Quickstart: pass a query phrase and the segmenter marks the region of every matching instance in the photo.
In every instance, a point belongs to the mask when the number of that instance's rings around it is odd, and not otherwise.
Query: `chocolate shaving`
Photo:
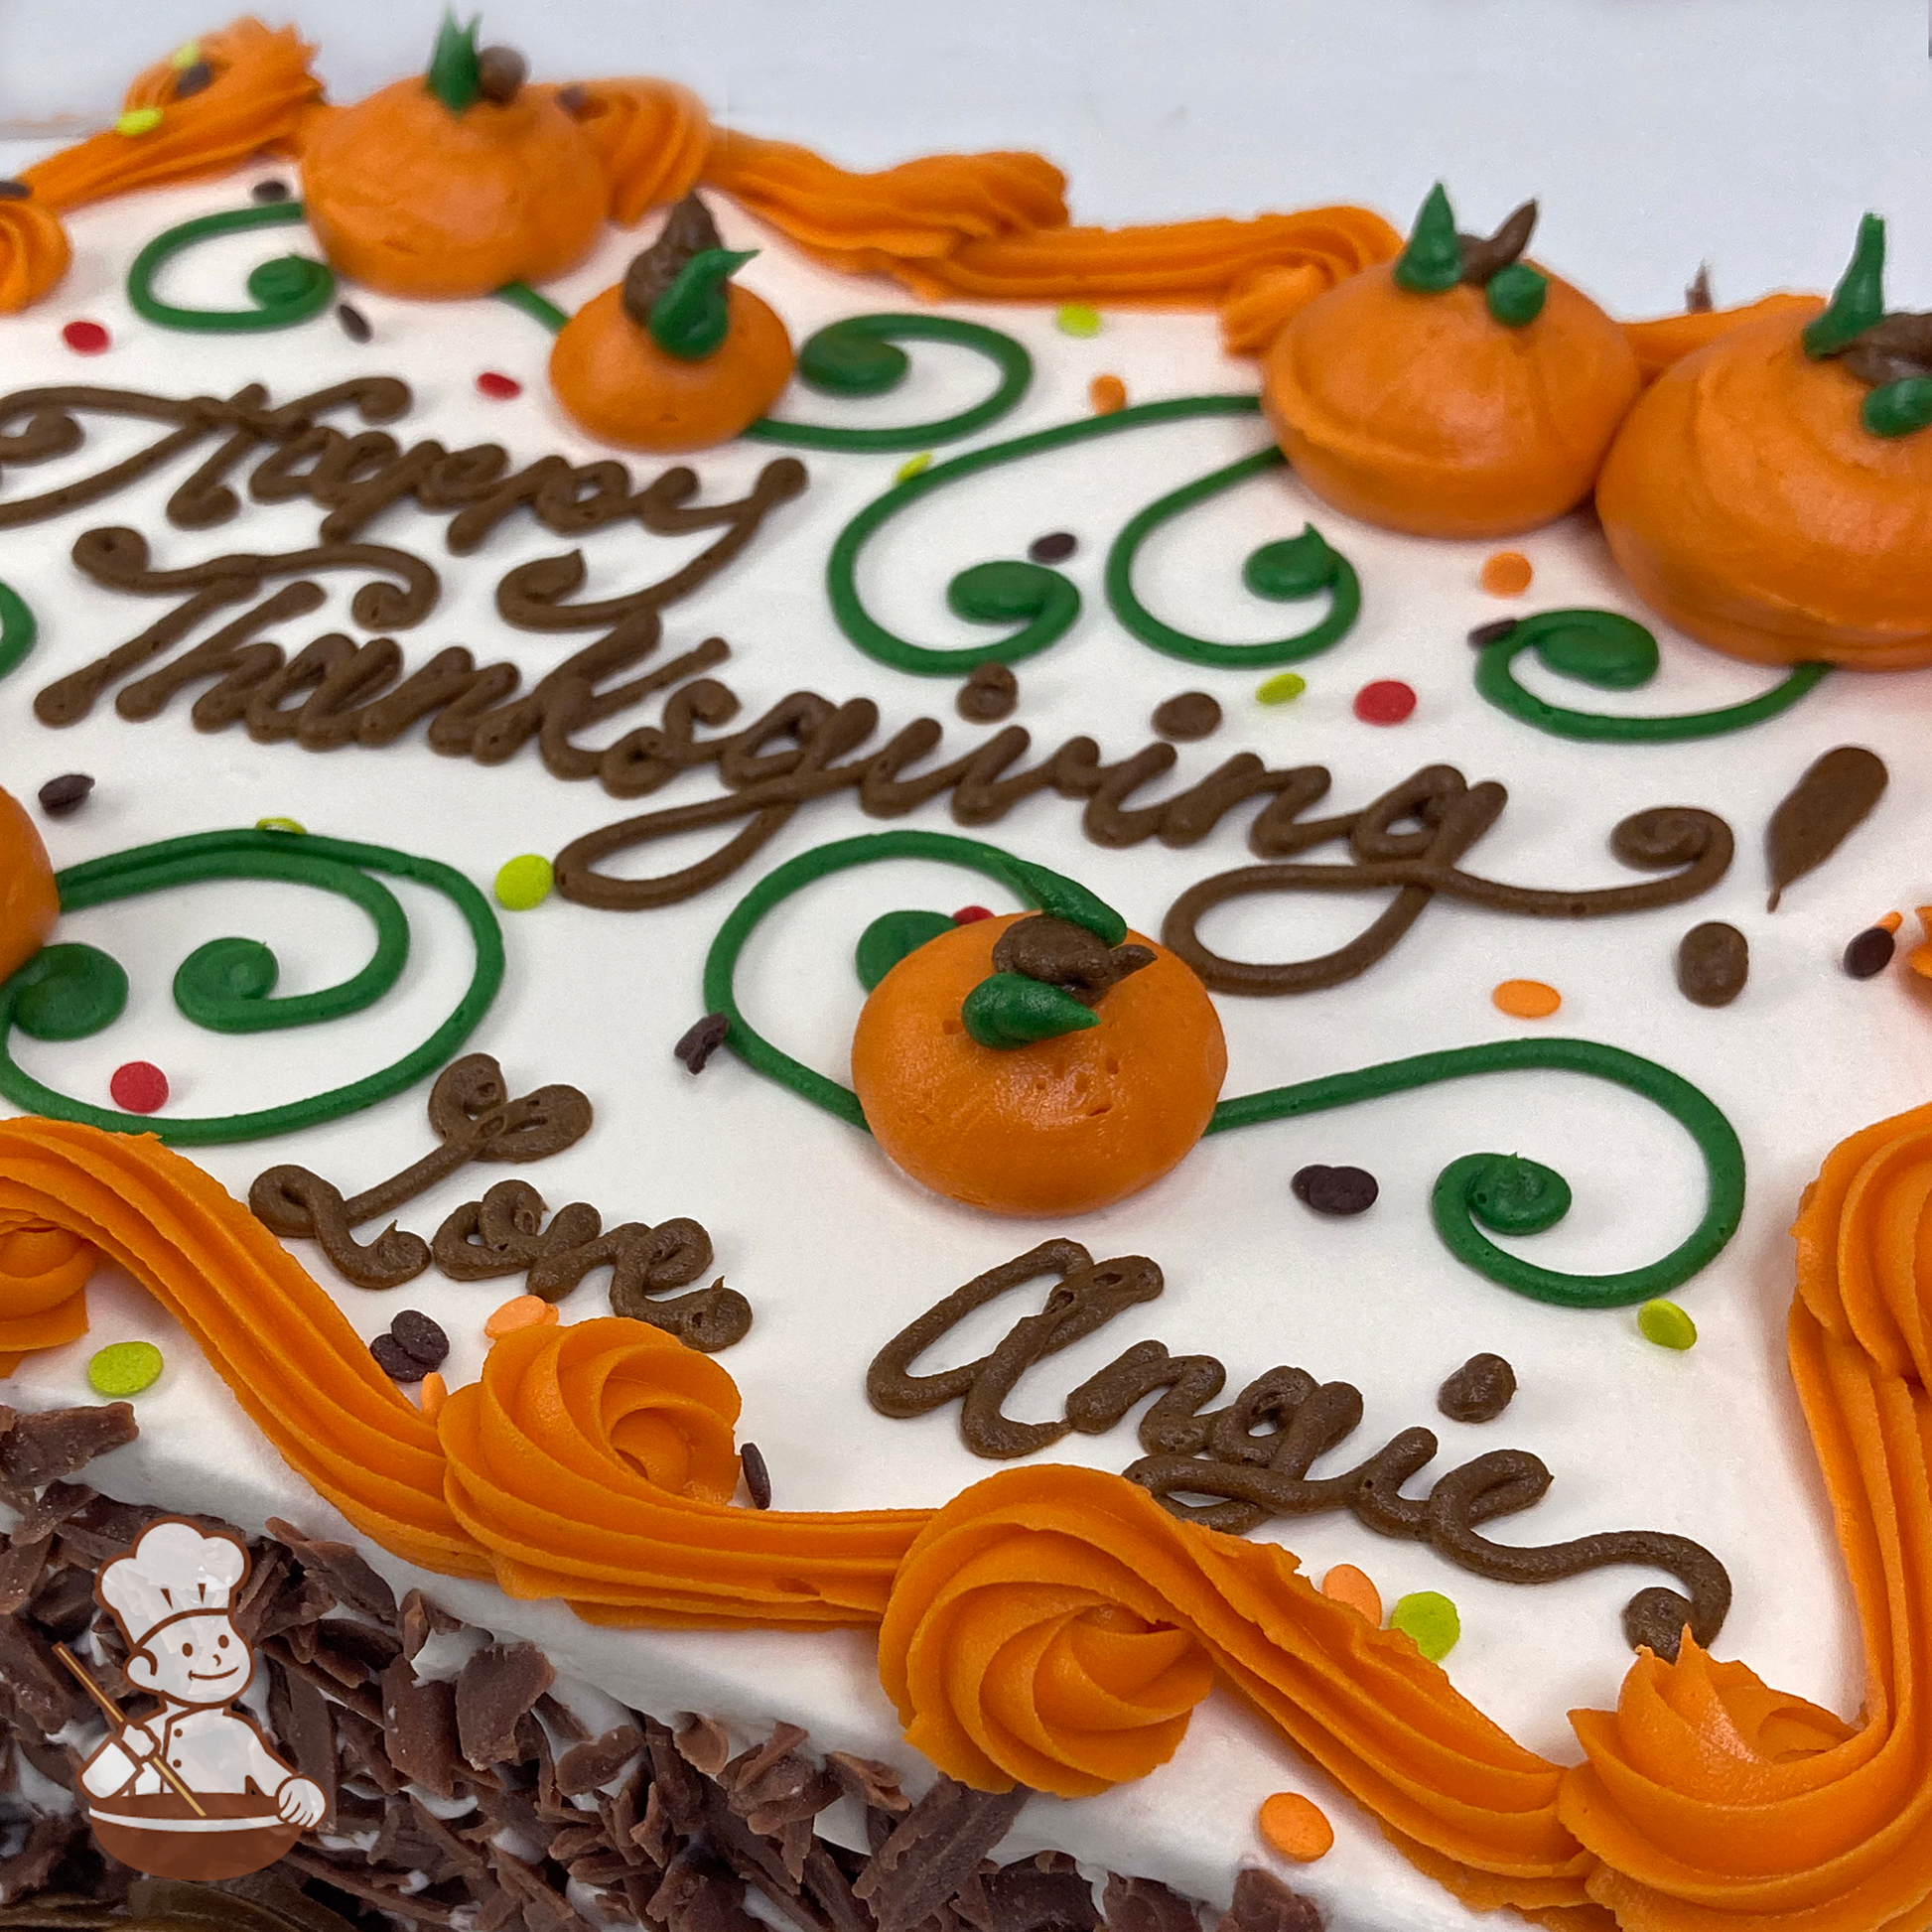
[[[21,1609],[40,1586],[52,1539],[50,1532],[24,1538],[18,1534],[6,1539],[4,1554],[0,1554],[0,1615],[10,1616]],[[66,1574],[84,1578],[84,1573],[76,1571]]]
[[[847,1796],[853,1797],[870,1809],[902,1814],[910,1809],[910,1803],[901,1790],[898,1777],[892,1767],[878,1760],[838,1751],[826,1753],[825,1765]]]
[[[694,191],[672,206],[656,240],[633,259],[623,279],[621,301],[626,316],[640,329],[648,329],[651,311],[694,256],[724,245],[711,213]]]
[[[1201,1932],[1198,1908],[1160,1880],[1110,1873],[1102,1890],[1101,1910],[1108,1932]]]
[[[408,1660],[399,1656],[381,1676],[381,1701],[384,1747],[391,1762],[405,1777],[446,1798],[452,1795],[457,1764],[461,1756],[453,1686],[443,1682],[419,1680]]]
[[[1076,1869],[1025,1859],[1006,1865],[981,1879],[988,1915],[986,1932],[1097,1932],[1103,1921],[1094,1901],[1092,1885]],[[1040,1857],[1050,1861],[1051,1853]]]
[[[585,1794],[611,1782],[643,1745],[643,1734],[633,1725],[625,1724],[609,1730],[593,1740],[575,1745],[556,1760],[555,1773],[557,1790],[564,1796]]]
[[[670,1863],[646,1909],[649,1920],[674,1932],[760,1932],[759,1923],[744,1910],[745,1881],[722,1866],[701,1840],[679,1852]]]
[[[1844,746],[1831,750],[1815,760],[1776,808],[1767,827],[1765,842],[1771,885],[1767,910],[1776,910],[1785,888],[1826,861],[1844,840],[1874,809],[1888,782],[1888,770],[1878,756],[1861,747]]]
[[[462,1757],[475,1769],[517,1758],[516,1724],[550,1689],[556,1678],[552,1666],[536,1646],[525,1641],[512,1644],[492,1643],[476,1650],[465,1662],[456,1681],[455,1710]]]
[[[392,1589],[359,1553],[345,1543],[307,1538],[279,1519],[269,1518],[267,1532],[285,1545],[308,1572],[316,1573],[327,1582],[338,1600],[391,1625],[395,1622],[397,1607]]]
[[[679,1757],[707,1777],[718,1777],[732,1757],[729,1734],[713,1720],[693,1713],[675,1732],[673,1742]]]
[[[124,1401],[27,1415],[0,1406],[0,1499],[19,1510],[29,1506],[34,1492],[74,1473],[95,1456],[132,1441],[138,1433],[131,1404]]]
[[[1314,1902],[1263,1869],[1245,1866],[1236,1875],[1231,1906],[1218,1922],[1214,1932],[1322,1932],[1322,1917]]]
[[[309,1681],[271,1660],[268,1711],[270,1725],[300,1774],[317,1784],[324,1796],[326,1807],[322,1829],[332,1829],[337,1797],[338,1755],[329,1700]]]
[[[941,1773],[874,1855],[853,1885],[854,1896],[871,1904],[879,1932],[910,1932],[939,1910],[978,1871],[981,1862],[1007,1834],[1032,1792],[1023,1785],[999,1794],[975,1791]]]
[[[402,1600],[400,1625],[404,1655],[413,1661],[432,1635],[453,1633],[466,1627],[461,1620],[444,1611],[419,1589],[411,1588]]]

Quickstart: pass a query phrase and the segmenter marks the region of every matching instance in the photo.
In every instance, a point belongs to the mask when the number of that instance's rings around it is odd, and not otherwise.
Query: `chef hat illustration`
[[[99,1591],[132,1646],[138,1650],[155,1627],[165,1619],[184,1611],[228,1609],[232,1591],[247,1572],[247,1556],[232,1538],[206,1535],[187,1522],[163,1520],[146,1529],[126,1555],[107,1564],[99,1574]]]

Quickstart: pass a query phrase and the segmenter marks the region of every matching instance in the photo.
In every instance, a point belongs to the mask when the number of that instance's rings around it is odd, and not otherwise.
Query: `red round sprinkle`
[[[108,349],[111,340],[107,328],[95,322],[77,319],[65,325],[62,334],[65,345],[76,353],[95,354]]]
[[[483,396],[497,400],[509,400],[522,393],[522,384],[514,378],[499,372],[487,370],[478,375],[475,386]]]
[[[115,1070],[109,1081],[110,1096],[117,1107],[129,1113],[150,1114],[160,1109],[168,1100],[170,1090],[166,1075],[152,1063],[138,1060],[124,1064]]]
[[[1398,725],[1409,718],[1417,705],[1417,694],[1408,684],[1399,680],[1376,680],[1362,687],[1353,701],[1354,715],[1363,722],[1378,725]]]
[[[954,925],[963,925],[993,917],[992,909],[979,904],[969,904],[956,910],[952,915]]]

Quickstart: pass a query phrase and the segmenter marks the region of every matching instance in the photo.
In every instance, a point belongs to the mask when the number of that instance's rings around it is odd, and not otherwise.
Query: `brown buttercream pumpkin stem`
[[[1861,382],[1873,387],[1932,375],[1932,313],[1896,312],[1862,332],[1843,356],[1843,365]]]
[[[480,98],[504,106],[514,99],[527,76],[528,67],[524,57],[508,46],[492,45],[480,51],[477,61],[477,91]]]
[[[1020,920],[1001,935],[991,956],[995,970],[1055,986],[1086,1006],[1094,1007],[1114,984],[1153,963],[1155,955],[1144,945],[1125,943],[1112,947],[1085,927],[1044,913]]]
[[[697,254],[723,247],[722,238],[706,206],[694,191],[672,207],[657,240],[633,259],[623,280],[621,303],[628,318],[640,328],[648,328],[652,309]]]
[[[1532,199],[1519,206],[1489,238],[1461,234],[1462,282],[1484,288],[1496,273],[1518,260],[1531,237],[1538,217],[1538,203]]]
[[[1704,314],[1713,312],[1715,305],[1711,284],[1708,262],[1701,262],[1697,273],[1685,291],[1685,308],[1687,313]]]

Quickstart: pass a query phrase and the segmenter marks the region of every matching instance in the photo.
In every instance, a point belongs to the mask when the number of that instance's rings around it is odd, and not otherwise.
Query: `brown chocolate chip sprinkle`
[[[527,76],[528,67],[525,58],[511,48],[499,45],[483,48],[478,55],[477,86],[480,97],[497,104],[506,104],[513,100]]]
[[[740,1449],[742,1470],[747,1490],[754,1508],[759,1510],[769,1509],[772,1498],[770,1478],[765,1458],[755,1443],[745,1442]]]
[[[421,1311],[410,1309],[398,1312],[391,1324],[391,1335],[403,1350],[419,1363],[425,1371],[439,1368],[448,1355],[450,1346],[447,1334],[441,1325]]]
[[[556,105],[564,112],[574,118],[581,117],[589,104],[588,91],[582,83],[570,82],[559,88],[554,97]]]
[[[1304,1167],[1291,1177],[1291,1191],[1312,1211],[1328,1216],[1343,1217],[1362,1213],[1373,1205],[1379,1194],[1379,1186],[1374,1177],[1364,1170],[1351,1166],[1331,1167],[1317,1164]]]
[[[1712,313],[1715,307],[1708,262],[1701,262],[1694,278],[1685,291],[1685,306],[1687,313]]]
[[[373,1338],[369,1344],[370,1353],[384,1373],[398,1383],[411,1384],[419,1382],[428,1371],[427,1366],[408,1351],[393,1334],[383,1333]]]
[[[730,1030],[729,1018],[723,1014],[714,1013],[707,1015],[692,1026],[681,1037],[674,1048],[674,1055],[694,1075],[702,1071],[712,1056],[725,1041]]]
[[[17,178],[0,178],[0,201],[30,199],[33,191],[30,184]]]
[[[1451,1420],[1472,1425],[1492,1421],[1506,1409],[1518,1387],[1512,1366],[1503,1358],[1493,1353],[1480,1353],[1470,1358],[1442,1383],[1437,1400],[1438,1411]]]
[[[960,688],[956,700],[958,716],[970,723],[996,723],[1011,715],[1018,703],[1019,690],[1017,678],[1010,666],[997,660],[977,665]]]
[[[1749,956],[1746,936],[1733,925],[1720,921],[1704,922],[1688,931],[1680,942],[1676,960],[1676,978],[1680,991],[1693,1003],[1706,1008],[1720,1008],[1730,1004],[1742,990],[1748,974]]]
[[[175,73],[172,91],[173,99],[180,100],[190,98],[206,90],[215,78],[211,66],[207,61],[197,61]]]
[[[250,191],[251,200],[258,204],[272,204],[284,202],[290,199],[291,191],[287,182],[279,178],[268,178],[255,182]]]
[[[1056,531],[1043,534],[1029,544],[1028,557],[1035,563],[1050,564],[1061,562],[1072,556],[1078,548],[1077,538],[1070,532]]]
[[[363,312],[347,302],[341,302],[336,305],[336,318],[345,336],[352,342],[359,345],[366,344],[372,340],[373,329]]]
[[[1197,691],[1178,693],[1161,703],[1152,714],[1152,728],[1163,738],[1183,742],[1193,742],[1211,735],[1222,723],[1223,711],[1218,701],[1208,693]]]
[[[90,774],[69,772],[50,780],[39,789],[38,801],[43,812],[50,817],[63,817],[74,812],[87,798],[96,782]]]
[[[1506,638],[1513,632],[1520,621],[1514,617],[1502,617],[1474,626],[1467,634],[1467,641],[1472,647],[1481,648]]]
[[[1895,953],[1896,945],[1894,934],[1884,926],[1872,926],[1862,931],[1849,942],[1842,956],[1842,967],[1846,974],[1857,980],[1868,979],[1882,972],[1890,963]]]

